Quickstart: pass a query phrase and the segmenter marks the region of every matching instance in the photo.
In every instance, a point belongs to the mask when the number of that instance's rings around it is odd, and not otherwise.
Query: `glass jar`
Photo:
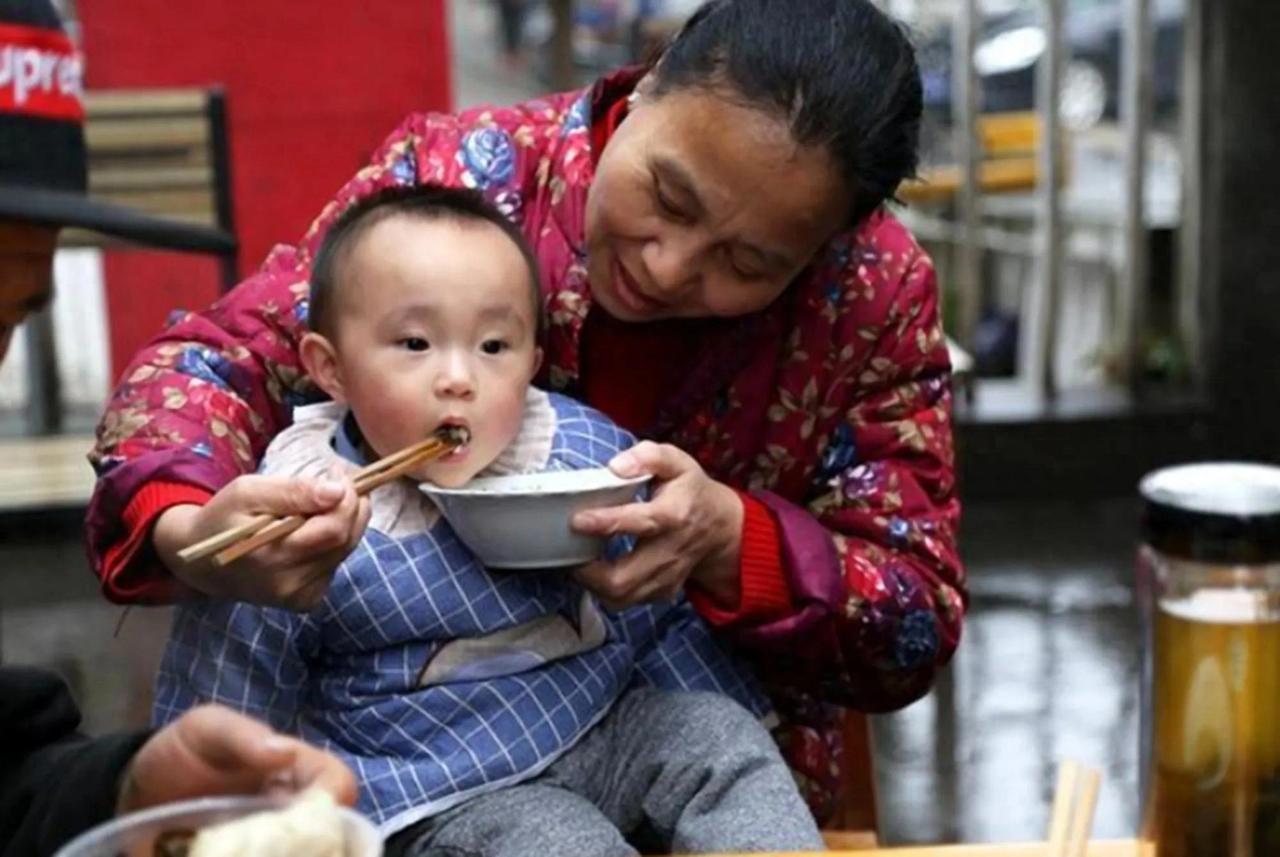
[[[1280,854],[1280,467],[1211,462],[1170,468],[1147,475],[1140,487],[1144,508],[1137,583],[1145,636],[1142,700],[1142,749],[1143,837],[1160,857],[1273,857]]]

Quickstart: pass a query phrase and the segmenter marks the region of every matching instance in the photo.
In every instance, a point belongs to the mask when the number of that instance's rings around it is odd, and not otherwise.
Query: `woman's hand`
[[[614,458],[609,467],[619,476],[630,477],[648,473],[655,477],[651,501],[577,513],[571,525],[583,534],[606,536],[629,534],[639,537],[635,550],[615,563],[599,561],[584,566],[575,573],[580,583],[597,595],[605,605],[615,609],[646,602],[674,599],[690,579],[728,610],[736,609],[740,598],[739,563],[743,517],[742,501],[732,489],[710,478],[693,458],[675,446],[644,441]]]
[[[179,579],[198,591],[224,598],[302,611],[311,609],[323,599],[336,568],[358,542],[370,518],[369,499],[357,497],[351,480],[320,481],[301,478],[248,475],[239,477],[217,492],[206,505],[179,505],[166,510],[157,518],[151,537],[161,561]],[[177,556],[178,551],[265,512],[280,517],[297,514],[310,517],[297,531],[278,541],[264,546],[226,567],[216,567],[211,559],[187,564]]]
[[[266,725],[231,710],[214,705],[206,705],[190,710],[149,739],[134,756],[122,777],[117,804],[118,815],[177,800],[220,795],[253,794],[277,791],[293,792],[316,786],[330,792],[339,803],[352,806],[357,795],[354,775],[339,758],[299,740],[277,734]]]

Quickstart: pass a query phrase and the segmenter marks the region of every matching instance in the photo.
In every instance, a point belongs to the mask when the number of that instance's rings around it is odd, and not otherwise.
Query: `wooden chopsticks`
[[[307,518],[303,515],[292,515],[281,519],[265,513],[181,550],[178,555],[183,562],[195,562],[213,556],[215,565],[221,567],[231,564],[256,549],[284,537],[300,528]],[[357,472],[354,482],[356,493],[362,496],[443,455],[467,440],[466,430],[456,427],[444,427],[434,436],[370,464]]]
[[[1088,845],[1101,779],[1101,773],[1094,769],[1080,767],[1076,762],[1069,760],[1060,766],[1049,830],[1049,857],[1084,857]]]

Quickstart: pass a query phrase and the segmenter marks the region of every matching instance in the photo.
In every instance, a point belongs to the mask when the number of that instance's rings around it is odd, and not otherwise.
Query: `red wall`
[[[235,226],[241,245],[241,274],[256,268],[274,243],[296,241],[333,192],[363,164],[377,145],[407,112],[450,108],[449,54],[444,0],[212,0],[206,3],[165,0],[115,0],[78,3],[89,89],[208,85],[219,84],[226,90]],[[107,254],[105,269],[114,371],[119,371],[139,345],[160,329],[170,309],[198,309],[217,295],[218,268],[210,259],[121,249]]]

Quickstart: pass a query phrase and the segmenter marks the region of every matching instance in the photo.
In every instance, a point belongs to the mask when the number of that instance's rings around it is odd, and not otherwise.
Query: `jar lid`
[[[1159,470],[1145,476],[1138,487],[1145,502],[1142,527],[1144,540],[1157,550],[1168,555],[1201,561],[1246,564],[1280,562],[1280,467],[1262,464],[1231,462],[1209,462],[1177,466]]]

